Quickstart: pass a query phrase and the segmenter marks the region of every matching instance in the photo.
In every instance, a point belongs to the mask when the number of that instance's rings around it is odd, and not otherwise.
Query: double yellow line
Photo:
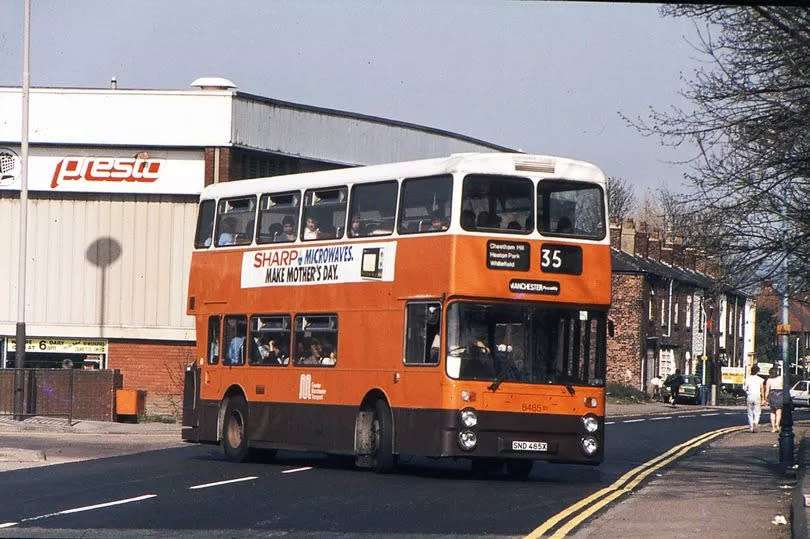
[[[629,471],[608,487],[604,488],[572,505],[547,520],[540,526],[527,535],[525,539],[534,539],[542,537],[566,519],[569,519],[550,536],[553,539],[563,538],[585,520],[619,497],[634,490],[642,481],[652,473],[682,456],[689,451],[712,439],[728,433],[745,429],[745,426],[734,426],[705,433],[672,448],[664,453]]]

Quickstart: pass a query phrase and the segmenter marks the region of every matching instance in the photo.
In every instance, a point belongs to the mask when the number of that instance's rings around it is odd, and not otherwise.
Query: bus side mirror
[[[615,330],[614,323],[612,320],[608,320],[607,326],[608,334],[609,337],[614,337]]]

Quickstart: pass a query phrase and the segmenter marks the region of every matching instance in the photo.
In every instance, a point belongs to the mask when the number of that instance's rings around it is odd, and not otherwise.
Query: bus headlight
[[[593,433],[597,431],[599,427],[598,420],[595,416],[591,415],[584,415],[582,419],[585,431],[588,433]]]
[[[477,436],[474,431],[468,430],[463,431],[459,432],[458,439],[459,446],[466,451],[470,451],[474,449],[477,443]]]
[[[463,426],[467,428],[471,428],[477,426],[477,416],[474,409],[469,408],[461,410],[460,415],[460,420]]]
[[[587,436],[582,438],[581,442],[584,453],[588,456],[594,455],[598,449],[598,443],[597,439],[593,436]]]

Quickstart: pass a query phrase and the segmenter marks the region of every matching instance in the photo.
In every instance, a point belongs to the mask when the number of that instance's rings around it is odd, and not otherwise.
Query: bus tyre
[[[230,460],[236,462],[243,462],[247,460],[249,455],[247,431],[247,404],[245,400],[242,396],[234,396],[229,399],[227,404],[223,427],[223,447],[225,456]]]
[[[507,473],[512,477],[520,479],[525,479],[530,475],[534,462],[533,460],[517,459],[511,459],[506,462]]]
[[[371,454],[372,466],[372,470],[378,473],[388,473],[393,470],[395,461],[393,453],[393,429],[391,411],[387,404],[382,400],[376,400],[374,408],[374,416],[372,422],[372,449]]]

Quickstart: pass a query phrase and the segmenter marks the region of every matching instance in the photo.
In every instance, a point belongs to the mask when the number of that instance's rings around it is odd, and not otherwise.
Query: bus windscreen
[[[532,383],[600,386],[604,384],[605,354],[600,336],[606,331],[606,316],[604,312],[558,308],[486,303],[457,302],[450,305],[447,315],[447,375],[455,379]]]

